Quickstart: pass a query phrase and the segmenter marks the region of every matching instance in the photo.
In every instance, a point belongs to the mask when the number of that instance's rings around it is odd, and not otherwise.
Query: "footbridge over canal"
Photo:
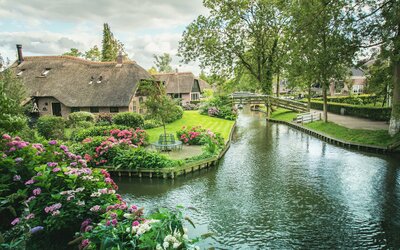
[[[306,104],[301,102],[274,97],[269,95],[263,95],[247,92],[236,92],[231,95],[234,104],[245,104],[256,105],[265,104],[268,109],[272,106],[276,106],[297,112],[310,112]]]

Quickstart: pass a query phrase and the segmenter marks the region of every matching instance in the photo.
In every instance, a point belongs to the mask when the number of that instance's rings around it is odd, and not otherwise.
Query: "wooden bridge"
[[[233,101],[233,103],[238,104],[248,104],[252,105],[263,104],[267,106],[268,109],[271,106],[275,106],[283,108],[297,112],[307,112],[309,111],[307,105],[307,104],[291,100],[284,99],[275,97],[268,95],[261,95],[248,92],[236,92],[231,95],[231,97]]]

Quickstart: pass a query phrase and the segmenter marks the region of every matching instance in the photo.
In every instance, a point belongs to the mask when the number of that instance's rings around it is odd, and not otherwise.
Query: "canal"
[[[214,247],[218,249],[243,249],[344,248],[400,248],[400,156],[382,156],[351,151],[328,144],[284,125],[266,123],[261,114],[245,111],[240,114],[231,147],[216,168],[172,180],[127,178],[117,179],[120,192],[129,203],[145,207],[148,211],[158,207],[174,208],[178,204],[188,207],[195,207],[197,211],[190,210],[186,212],[196,224],[195,229],[189,227],[192,236],[198,236],[203,233],[214,232],[215,236],[204,241],[199,245],[203,248]]]

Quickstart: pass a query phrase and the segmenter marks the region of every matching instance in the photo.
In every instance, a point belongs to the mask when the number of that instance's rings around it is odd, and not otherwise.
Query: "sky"
[[[0,0],[0,54],[12,62],[16,59],[16,44],[22,44],[24,56],[49,55],[59,55],[70,50],[70,48],[77,48],[83,52],[96,45],[101,46],[103,23],[108,23],[115,37],[123,43],[130,58],[146,69],[154,65],[153,54],[169,53],[173,57],[172,66],[180,71],[191,71],[195,74],[199,74],[200,70],[196,63],[182,64],[177,56],[178,44],[184,30],[187,25],[201,14],[207,14],[207,10],[202,5],[202,0],[57,0]]]

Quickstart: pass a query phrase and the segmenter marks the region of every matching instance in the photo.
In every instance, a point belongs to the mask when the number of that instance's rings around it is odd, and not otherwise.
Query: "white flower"
[[[173,244],[173,248],[176,249],[182,244],[180,242],[176,242],[174,243]]]
[[[95,192],[91,194],[91,197],[100,197],[101,195],[101,193],[99,192]]]
[[[163,250],[162,246],[159,244],[158,245],[157,243],[156,250]]]
[[[187,234],[185,234],[181,237],[185,240],[189,240],[189,239]]]
[[[188,231],[188,229],[184,227],[183,230],[186,235]]]
[[[81,201],[79,200],[76,204],[79,206],[84,206],[85,205],[85,201]]]
[[[169,246],[169,242],[165,241],[163,244],[163,246],[166,250]]]

